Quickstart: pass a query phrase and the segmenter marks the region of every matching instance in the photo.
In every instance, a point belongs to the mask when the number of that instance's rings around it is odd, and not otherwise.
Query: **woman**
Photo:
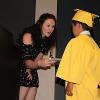
[[[54,15],[47,13],[43,14],[42,14],[39,19],[36,23],[36,24],[30,27],[26,28],[22,34],[21,35],[19,39],[19,46],[21,53],[20,51],[21,60],[19,74],[19,80],[18,82],[20,86],[19,95],[19,100],[35,100],[36,92],[37,94],[37,89],[39,85],[39,83],[37,71],[38,68],[43,68],[47,69],[48,68],[54,63],[51,59],[43,58],[44,55],[47,54],[51,47],[54,46],[55,42],[55,38],[56,30],[55,28],[56,24],[56,19]]]

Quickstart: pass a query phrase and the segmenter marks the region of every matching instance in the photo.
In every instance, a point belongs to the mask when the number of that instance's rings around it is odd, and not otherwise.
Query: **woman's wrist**
[[[31,73],[31,69],[26,69],[26,72]]]
[[[41,67],[40,66],[39,63],[39,59],[36,63],[37,68]]]

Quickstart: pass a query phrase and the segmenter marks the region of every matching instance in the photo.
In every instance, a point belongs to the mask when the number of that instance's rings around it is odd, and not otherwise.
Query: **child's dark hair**
[[[72,23],[75,25],[78,23],[82,25],[83,30],[86,30],[91,31],[92,29],[92,27],[90,27],[86,24],[78,21],[73,20]]]
[[[94,38],[93,32],[93,28],[88,26],[87,24],[77,21],[73,20],[72,19],[72,23],[75,25],[78,23],[82,25],[83,30],[87,30],[90,31],[92,37]]]

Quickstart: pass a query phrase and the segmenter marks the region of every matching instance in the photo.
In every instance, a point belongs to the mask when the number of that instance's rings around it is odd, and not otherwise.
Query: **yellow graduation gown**
[[[100,81],[100,62],[99,64],[100,56],[100,52],[99,48],[92,38],[90,36],[81,34],[75,38],[70,40],[70,41],[66,47],[64,52],[60,63],[57,71],[56,76],[66,81],[66,85],[67,85],[67,81],[74,83],[75,83],[73,87],[73,96],[67,96],[66,94],[66,100],[100,100],[99,96],[98,95],[98,89],[97,87]]]

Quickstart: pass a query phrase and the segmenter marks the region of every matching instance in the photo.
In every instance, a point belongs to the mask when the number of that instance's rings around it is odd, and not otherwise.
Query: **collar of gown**
[[[86,31],[83,31],[79,34],[91,35],[90,32],[85,30]]]

